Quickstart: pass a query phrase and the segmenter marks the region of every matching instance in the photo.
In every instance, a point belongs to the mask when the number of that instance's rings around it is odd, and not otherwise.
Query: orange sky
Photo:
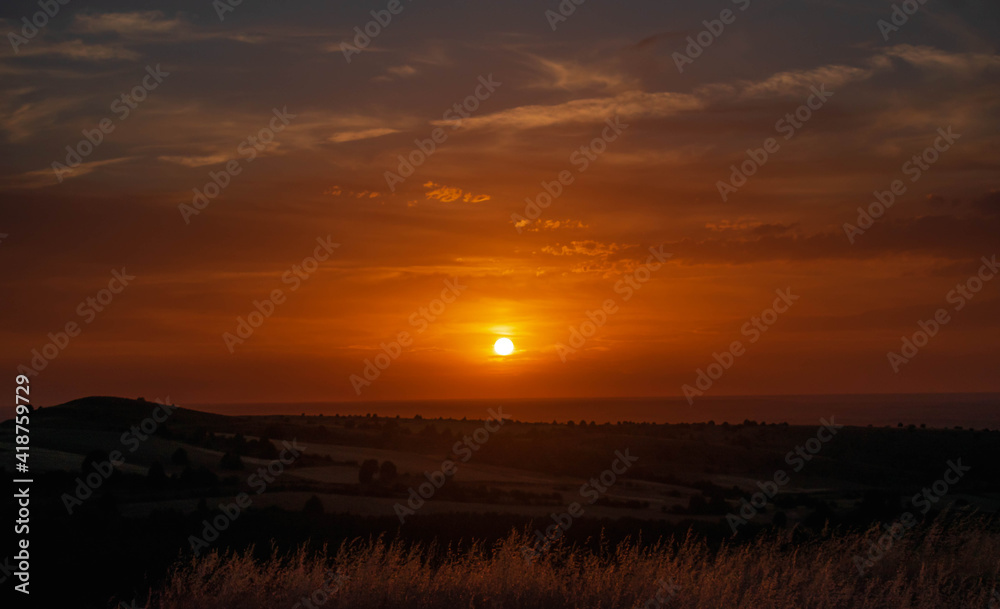
[[[371,18],[364,7],[246,3],[220,21],[205,2],[179,5],[174,14],[72,6],[18,50],[3,53],[2,138],[3,361],[12,374],[70,322],[81,329],[31,381],[37,404],[50,404],[90,394],[166,397],[180,403],[422,398],[676,395],[736,340],[746,348],[705,395],[814,393],[998,391],[1000,282],[987,281],[960,311],[947,295],[1000,251],[997,128],[1000,58],[995,49],[997,10],[924,5],[911,22],[885,40],[876,24],[889,10],[864,3],[751,3],[697,59],[678,72],[675,57],[719,10],[699,5],[622,7],[594,0],[552,31],[536,2],[499,7],[409,5],[349,64],[340,46]],[[897,179],[906,187],[891,208],[851,244],[843,227]],[[951,319],[896,373],[886,356],[943,307]],[[412,341],[370,385],[350,381],[403,330]],[[745,184],[722,199],[719,187],[752,148],[773,150]],[[800,297],[753,343],[743,326],[773,305],[779,288]],[[282,290],[272,314],[241,343],[224,337],[275,290]],[[72,172],[52,170],[104,118],[112,128]],[[575,353],[557,348],[610,298],[613,311]],[[135,277],[98,312],[89,304],[121,269]],[[227,172],[226,187],[194,214],[192,190]],[[525,206],[563,176],[562,192],[531,222]],[[405,177],[398,161],[418,148],[435,150]],[[917,173],[911,160],[938,141],[935,160]],[[502,335],[515,341],[514,355],[496,357],[491,344]],[[32,4],[4,7],[5,32]],[[786,116],[809,102],[809,118],[791,130]],[[447,292],[450,303],[434,304],[451,278],[464,288]],[[946,144],[937,130],[950,128],[961,136]],[[833,93],[819,105],[813,87]],[[651,247],[665,254],[649,266]]]

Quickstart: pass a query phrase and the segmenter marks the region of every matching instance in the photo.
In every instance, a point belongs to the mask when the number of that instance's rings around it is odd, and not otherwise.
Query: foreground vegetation
[[[668,607],[682,609],[779,609],[996,608],[995,588],[1000,584],[1000,529],[995,522],[967,518],[946,524],[941,521],[909,530],[879,557],[868,550],[886,531],[875,526],[865,532],[835,533],[828,531],[802,540],[794,530],[763,536],[750,543],[712,548],[695,537],[647,546],[631,540],[600,553],[557,545],[529,564],[521,553],[532,538],[517,532],[492,547],[476,546],[460,551],[434,546],[408,546],[379,539],[342,544],[336,551],[302,549],[291,555],[274,555],[268,560],[255,560],[251,551],[239,554],[210,554],[175,566],[163,587],[149,599],[150,609],[270,609],[311,607],[365,609],[407,607],[432,609],[481,608],[595,608]],[[855,557],[877,557],[861,575]]]

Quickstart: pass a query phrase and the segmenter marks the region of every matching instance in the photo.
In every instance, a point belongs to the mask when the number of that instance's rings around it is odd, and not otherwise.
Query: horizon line
[[[533,400],[548,401],[593,400],[597,401],[608,400],[646,400],[657,399],[670,400],[687,399],[682,395],[652,395],[650,396],[610,396],[528,397],[497,398],[489,397],[431,398],[360,400],[267,401],[219,402],[204,401],[185,402],[192,405],[238,405],[303,404],[371,404],[479,401],[529,401]],[[724,399],[737,399],[843,397],[912,396],[1000,396],[1000,391],[956,391],[952,392],[882,392],[860,393],[799,393],[777,394],[736,394],[699,397],[697,401]],[[43,407],[51,407],[58,406],[82,399],[105,397],[117,397],[127,399],[140,399],[111,395],[90,395]]]

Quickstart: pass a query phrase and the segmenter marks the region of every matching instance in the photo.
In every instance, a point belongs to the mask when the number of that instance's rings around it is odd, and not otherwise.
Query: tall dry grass
[[[381,540],[344,544],[334,553],[301,551],[289,556],[273,555],[268,561],[255,561],[249,552],[236,555],[210,554],[175,567],[164,586],[150,598],[150,609],[301,609],[317,590],[331,591],[328,574],[334,569],[346,577],[322,604],[309,600],[313,607],[354,609],[395,608],[457,609],[472,608],[588,608],[675,607],[679,609],[989,609],[993,589],[1000,580],[1000,532],[996,525],[969,519],[947,525],[936,524],[910,531],[862,576],[851,557],[866,554],[868,547],[884,532],[875,527],[865,533],[823,534],[793,546],[785,535],[765,536],[751,543],[712,549],[696,538],[644,547],[629,541],[599,555],[583,550],[555,546],[530,564],[522,556],[522,549],[531,539],[517,532],[489,549],[480,545],[461,551],[432,547],[410,547]],[[660,588],[667,581],[677,588]]]

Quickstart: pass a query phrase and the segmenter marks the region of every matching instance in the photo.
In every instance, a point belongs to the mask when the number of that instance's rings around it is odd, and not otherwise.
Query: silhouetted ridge
[[[158,415],[162,417],[163,406],[156,401],[108,396],[89,396],[55,406],[35,410],[32,414],[32,424],[42,427],[63,427],[110,428],[117,429],[130,426],[151,415],[155,409],[160,408]],[[225,415],[205,413],[172,405],[167,424],[200,425],[225,425],[231,418]]]

